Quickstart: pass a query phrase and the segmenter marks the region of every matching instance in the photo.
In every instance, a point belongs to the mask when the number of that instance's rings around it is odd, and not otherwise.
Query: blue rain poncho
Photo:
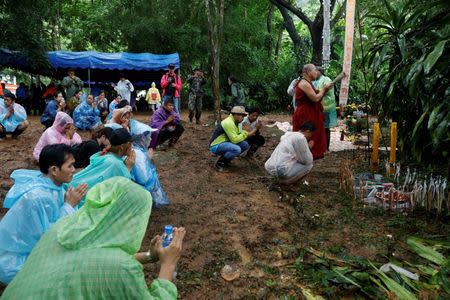
[[[110,120],[112,118],[113,112],[116,107],[118,104],[118,103],[115,98],[109,105],[109,113],[107,117],[107,120]]]
[[[151,136],[154,129],[147,125],[133,119],[131,119],[130,124],[131,134],[133,138],[133,149],[136,154],[136,160],[131,172],[133,181],[143,186],[151,193],[153,200],[153,206],[156,207],[167,206],[170,202],[160,183],[156,168],[152,163],[147,151],[151,141]]]
[[[75,125],[78,129],[85,130],[93,129],[97,127],[101,124],[100,113],[97,107],[93,108],[85,99],[80,105],[78,105],[75,109],[73,113],[73,117]]]
[[[13,104],[14,112],[13,114],[8,117],[10,118],[6,118],[6,114],[8,113],[8,109],[4,103],[4,99],[0,97],[0,124],[5,128],[6,132],[11,133],[15,131],[19,125],[27,119],[27,115],[25,109],[19,104],[15,103]]]
[[[104,154],[100,152],[95,154],[90,157],[90,162],[89,166],[74,175],[72,180],[69,185],[70,186],[75,187],[85,182],[88,186],[88,190],[89,190],[98,183],[102,182],[108,179],[116,176],[120,176],[125,177],[131,179],[130,173],[127,167],[124,162],[123,158],[119,157],[112,153]],[[78,207],[81,207],[84,203],[85,199],[83,198]]]
[[[53,99],[48,102],[44,111],[40,118],[40,122],[43,124],[48,120],[55,120],[55,118],[57,113],[58,105],[56,101],[56,100]]]
[[[57,186],[47,177],[40,172],[35,170],[16,170],[11,174],[11,178],[15,180],[15,183],[6,196],[4,203],[4,207],[10,208],[9,210],[0,222],[0,281],[6,284],[10,282],[22,267],[31,251],[41,237],[59,218],[73,213],[76,210],[68,204],[64,202],[64,195],[65,191],[62,186]]]

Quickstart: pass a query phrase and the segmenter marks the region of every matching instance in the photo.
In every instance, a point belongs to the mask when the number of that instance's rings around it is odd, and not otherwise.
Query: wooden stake
[[[374,123],[373,141],[372,144],[373,148],[372,157],[372,165],[371,163],[373,173],[376,173],[378,169],[378,157],[379,145],[380,129],[378,121],[377,123]]]
[[[394,166],[396,162],[396,155],[397,135],[397,122],[392,122],[391,127],[391,134],[390,153],[390,161],[389,159],[390,167],[390,175],[394,174],[395,170],[395,168]]]

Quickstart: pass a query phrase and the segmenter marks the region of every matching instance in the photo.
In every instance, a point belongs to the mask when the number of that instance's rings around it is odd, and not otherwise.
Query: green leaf
[[[402,57],[402,59],[405,59],[406,53],[406,43],[405,38],[403,35],[402,37],[397,39],[398,44]]]
[[[429,54],[425,60],[425,65],[424,67],[425,72],[426,76],[431,70],[441,56],[443,52],[447,40],[445,40],[438,43],[433,51]]]
[[[418,130],[422,124],[425,118],[428,114],[428,108],[421,116],[418,121],[417,121],[412,133],[412,138],[414,138],[415,137]]]
[[[445,103],[441,103],[441,104],[435,107],[431,113],[429,119],[427,128],[430,130],[430,129],[434,128],[435,124],[439,121],[438,114],[444,104]]]
[[[443,255],[430,247],[426,246],[419,240],[413,237],[409,237],[406,242],[409,246],[420,256],[439,265],[443,265],[445,263],[445,259]]]
[[[381,279],[388,289],[391,292],[401,299],[404,300],[413,300],[417,299],[414,294],[413,294],[395,281],[383,273],[379,271],[378,275],[380,279]]]

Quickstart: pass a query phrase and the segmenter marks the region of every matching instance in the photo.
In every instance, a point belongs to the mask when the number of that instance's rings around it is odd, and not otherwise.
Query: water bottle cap
[[[171,225],[166,225],[164,228],[165,233],[169,234],[173,233],[173,226]]]

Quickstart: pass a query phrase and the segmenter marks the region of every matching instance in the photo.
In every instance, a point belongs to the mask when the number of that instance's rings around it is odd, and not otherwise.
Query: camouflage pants
[[[189,119],[192,121],[194,114],[197,121],[199,121],[201,116],[202,108],[202,99],[203,95],[191,92],[189,95],[188,110],[189,108]]]

